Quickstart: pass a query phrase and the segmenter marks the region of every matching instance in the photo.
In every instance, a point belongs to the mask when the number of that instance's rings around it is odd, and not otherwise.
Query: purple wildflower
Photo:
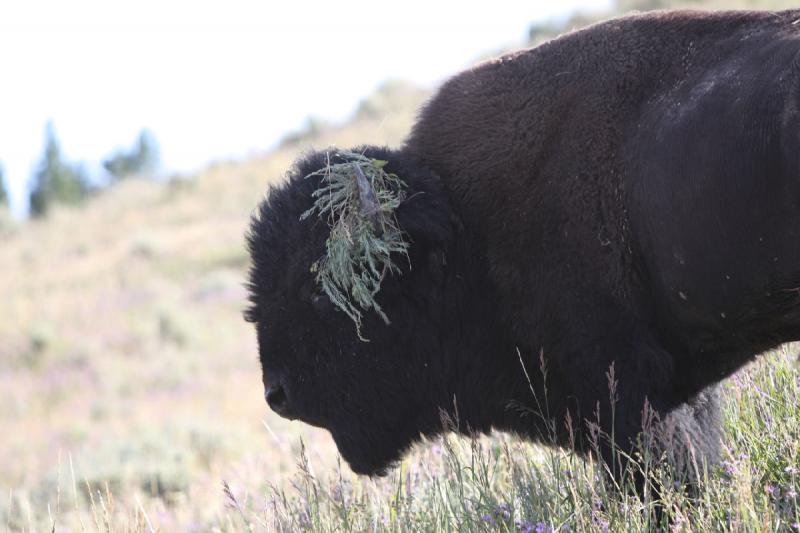
[[[735,461],[727,461],[727,460],[722,462],[723,469],[725,474],[729,477],[733,477],[736,471],[736,467],[737,465]]]
[[[526,522],[517,521],[516,525],[518,529],[518,533],[553,533],[553,529],[547,524],[543,522],[531,523],[533,522],[525,521]]]
[[[604,533],[608,533],[609,531],[610,525],[608,520],[601,516],[594,516],[593,519],[594,523],[598,526],[598,530]]]
[[[494,515],[500,517],[501,515],[504,520],[508,520],[511,515],[510,508],[508,504],[502,503],[495,507],[494,511]]]
[[[534,526],[535,525],[530,522],[526,521],[524,522],[518,521],[517,520],[516,525],[518,529],[518,533],[533,533],[534,529],[533,530]]]

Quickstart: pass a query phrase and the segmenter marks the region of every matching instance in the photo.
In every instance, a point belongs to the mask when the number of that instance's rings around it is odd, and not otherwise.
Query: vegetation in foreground
[[[660,497],[643,501],[630,490],[619,490],[606,479],[603,466],[563,450],[536,447],[506,436],[470,440],[448,437],[421,449],[384,480],[360,480],[338,473],[325,481],[313,475],[310,463],[301,454],[296,481],[289,487],[269,489],[265,501],[242,512],[240,525],[285,531],[393,530],[554,532],[561,531],[649,531],[661,528],[672,531],[799,531],[798,492],[800,469],[800,409],[798,405],[800,387],[794,354],[789,347],[737,374],[724,385],[724,449],[720,464],[698,466],[701,480],[699,492],[691,494],[669,459],[640,455],[631,469],[642,469]]]
[[[265,484],[255,481],[270,466],[256,461],[247,471],[215,484],[218,497],[225,507],[202,522],[182,522],[181,530],[213,531],[500,531],[504,532],[649,531],[659,528],[671,531],[800,531],[798,492],[800,485],[800,388],[793,345],[746,368],[724,384],[724,448],[720,464],[698,466],[701,479],[699,492],[690,494],[667,458],[640,456],[633,468],[642,468],[660,497],[643,501],[631,491],[619,490],[607,480],[602,466],[564,450],[535,446],[503,435],[470,439],[451,436],[421,445],[384,479],[356,478],[344,465],[321,461],[322,465],[308,458],[317,454],[298,440],[296,473],[286,481]],[[170,508],[169,499],[143,505],[141,493],[121,507],[109,483],[77,478],[72,463],[66,464],[54,498],[32,509],[32,502],[12,493],[5,512],[8,528],[38,531],[55,526],[55,530],[142,531],[168,531],[159,518]],[[287,454],[293,439],[272,434],[273,445]]]

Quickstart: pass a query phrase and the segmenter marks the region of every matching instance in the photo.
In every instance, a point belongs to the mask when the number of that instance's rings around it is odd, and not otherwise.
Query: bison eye
[[[323,293],[317,293],[312,296],[312,306],[316,312],[321,313],[327,313],[333,309],[333,304],[327,294]]]

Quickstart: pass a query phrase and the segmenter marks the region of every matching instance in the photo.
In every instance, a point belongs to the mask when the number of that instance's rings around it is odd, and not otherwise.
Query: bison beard
[[[359,341],[352,323],[321,295],[309,267],[325,252],[326,220],[299,217],[311,207],[320,178],[303,178],[326,165],[327,153],[312,153],[296,162],[287,183],[273,190],[254,215],[248,239],[252,258],[250,320],[256,324],[264,382],[277,412],[327,428],[355,472],[380,474],[417,439],[441,432],[440,411],[449,412],[462,432],[508,431],[590,453],[594,430],[610,436],[623,451],[631,450],[649,414],[655,416],[659,447],[691,461],[713,459],[719,442],[714,385],[766,350],[800,337],[800,93],[800,10],[780,12],[658,13],[614,20],[575,32],[538,47],[486,62],[449,80],[425,107],[404,146],[396,150],[367,146],[353,149],[389,163],[385,169],[406,180],[408,196],[395,213],[411,244],[408,259],[398,258],[402,273],[385,279],[377,298],[392,324],[366,312],[362,328],[370,342]],[[600,439],[599,453],[619,473],[609,439]],[[526,416],[531,409],[546,416]]]

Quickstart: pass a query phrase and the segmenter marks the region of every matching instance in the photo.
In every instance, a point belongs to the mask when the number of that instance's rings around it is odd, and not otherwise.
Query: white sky
[[[309,114],[339,121],[349,115],[359,101],[387,78],[398,78],[432,86],[486,52],[521,43],[531,22],[564,14],[578,7],[600,8],[609,4],[609,0],[518,1],[464,2],[409,0],[391,2],[348,0],[313,2],[302,0],[258,1],[110,0],[13,0],[0,3],[0,155],[16,214],[22,213],[29,179],[43,148],[45,123],[51,118],[67,158],[85,162],[91,171],[116,148],[131,146],[142,127],[151,129],[159,143],[165,172],[191,172],[216,159],[242,156],[269,148],[285,133],[299,128]]]

